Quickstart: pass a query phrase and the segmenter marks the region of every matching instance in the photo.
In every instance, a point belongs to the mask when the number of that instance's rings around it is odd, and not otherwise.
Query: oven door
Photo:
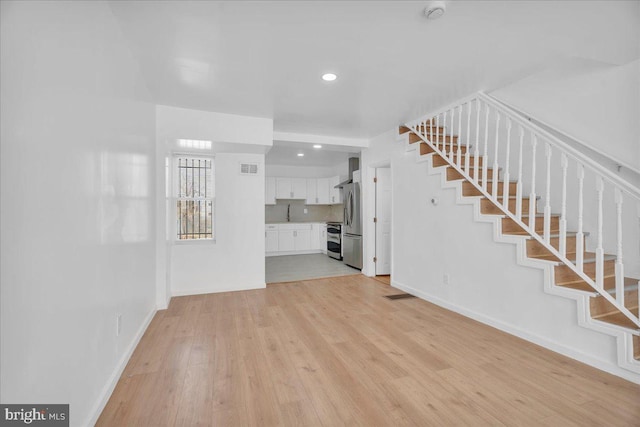
[[[331,233],[327,232],[327,254],[331,257],[340,260],[342,259],[341,252],[341,238],[340,234]]]

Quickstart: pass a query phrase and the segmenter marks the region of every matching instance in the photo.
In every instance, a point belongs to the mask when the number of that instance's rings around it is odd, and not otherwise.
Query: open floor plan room
[[[237,426],[241,425],[270,426],[282,425],[327,426],[349,425],[384,426],[467,425],[634,426],[640,416],[640,387],[417,298],[390,300],[383,296],[402,292],[373,279],[360,275],[269,285],[266,289],[173,298],[169,308],[157,313],[126,368],[97,425]]]

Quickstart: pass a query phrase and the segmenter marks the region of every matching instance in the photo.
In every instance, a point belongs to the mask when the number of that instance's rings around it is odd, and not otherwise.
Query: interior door
[[[376,228],[376,255],[377,261],[375,265],[375,271],[376,275],[386,275],[391,274],[391,194],[391,168],[377,168],[376,171]]]

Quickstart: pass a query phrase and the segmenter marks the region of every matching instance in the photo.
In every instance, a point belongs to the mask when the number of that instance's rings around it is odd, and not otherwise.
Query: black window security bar
[[[178,180],[177,215],[177,240],[213,239],[213,220],[212,216],[213,208],[213,163],[211,159],[188,158],[177,158],[178,166],[177,170]]]

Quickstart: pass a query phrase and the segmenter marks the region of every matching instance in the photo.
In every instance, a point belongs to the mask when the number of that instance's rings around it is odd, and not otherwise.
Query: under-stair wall
[[[370,167],[387,158],[391,163],[393,188],[392,231],[392,285],[444,307],[450,309],[601,369],[640,383],[640,375],[620,368],[617,363],[616,342],[614,337],[578,326],[579,311],[575,299],[545,294],[545,275],[552,275],[551,268],[519,266],[518,261],[526,261],[524,244],[500,242],[499,225],[495,219],[480,216],[480,202],[462,198],[458,183],[447,182],[439,171],[431,167],[430,161],[418,162],[415,151],[406,152],[406,145],[396,139],[395,132],[390,132],[373,139],[369,148],[362,153],[362,159],[365,235],[373,236],[373,223],[365,220],[372,215],[373,186],[368,184],[372,171]],[[365,241],[365,262],[372,257],[372,241]],[[433,198],[438,199],[437,205],[431,202]],[[447,285],[444,276],[449,275]]]

